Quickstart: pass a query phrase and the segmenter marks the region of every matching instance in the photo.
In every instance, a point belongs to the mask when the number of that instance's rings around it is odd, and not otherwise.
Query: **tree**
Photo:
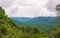
[[[52,38],[60,38],[60,5],[59,3],[56,7],[57,14],[55,15],[57,15],[55,21],[53,22],[57,23],[55,25],[57,26],[52,29],[50,35],[51,33]]]
[[[60,5],[59,3],[56,7],[56,9],[57,15],[56,13],[57,16],[55,20],[56,25],[57,24],[60,24]]]
[[[60,16],[60,5],[59,3],[56,7],[57,15],[58,16]]]
[[[60,38],[60,26],[56,26],[58,27],[53,28],[50,34],[55,38]]]
[[[5,17],[3,16],[7,16],[5,15],[5,11],[1,6],[0,8],[0,18]]]

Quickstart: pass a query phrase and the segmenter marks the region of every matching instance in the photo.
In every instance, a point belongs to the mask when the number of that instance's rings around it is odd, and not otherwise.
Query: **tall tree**
[[[60,16],[60,5],[59,3],[56,7],[57,15],[58,16]]]
[[[59,3],[56,7],[56,9],[57,15],[56,13],[57,16],[55,20],[55,23],[60,24],[60,5]]]
[[[0,8],[0,18],[4,17],[5,15],[5,11],[1,6]]]
[[[57,16],[55,20],[56,24],[57,22],[57,27],[54,28],[51,32],[52,36],[55,38],[60,38],[60,4],[59,4],[56,6]]]

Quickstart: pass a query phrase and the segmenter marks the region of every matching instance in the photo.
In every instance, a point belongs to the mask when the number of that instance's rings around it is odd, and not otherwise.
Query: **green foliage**
[[[22,35],[21,34],[22,38],[48,38],[49,37],[48,34],[45,33],[40,31],[36,28],[34,28],[30,26],[25,26],[21,28],[23,34]]]
[[[0,18],[5,17],[5,11],[4,8],[3,10],[1,6],[0,9]]]
[[[60,25],[56,25],[58,26],[52,29],[50,34],[55,38],[60,38]]]
[[[20,31],[18,27],[17,29],[16,23],[15,25],[12,20],[8,17],[5,15],[5,12],[3,8],[1,6],[0,9],[0,38],[20,38],[21,29]],[[17,35],[17,36],[16,37],[16,35]]]

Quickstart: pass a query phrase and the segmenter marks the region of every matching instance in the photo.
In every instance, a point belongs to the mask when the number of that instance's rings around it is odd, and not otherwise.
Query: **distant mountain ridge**
[[[13,21],[14,20],[24,22],[30,21],[31,22],[46,22],[51,21],[55,19],[55,17],[36,17],[32,18],[24,17],[11,17]]]
[[[12,17],[11,16],[12,20],[24,22],[31,20],[33,18],[23,17]]]
[[[34,17],[34,19],[33,17],[31,21],[34,22],[50,22],[56,18],[54,17]]]

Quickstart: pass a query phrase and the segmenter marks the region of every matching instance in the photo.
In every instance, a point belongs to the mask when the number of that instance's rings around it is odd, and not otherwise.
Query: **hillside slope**
[[[21,32],[20,28],[18,26],[12,22],[12,21],[9,17],[8,18],[6,14],[5,16],[5,13],[4,8],[3,10],[0,6],[0,38],[20,38],[20,34]]]

